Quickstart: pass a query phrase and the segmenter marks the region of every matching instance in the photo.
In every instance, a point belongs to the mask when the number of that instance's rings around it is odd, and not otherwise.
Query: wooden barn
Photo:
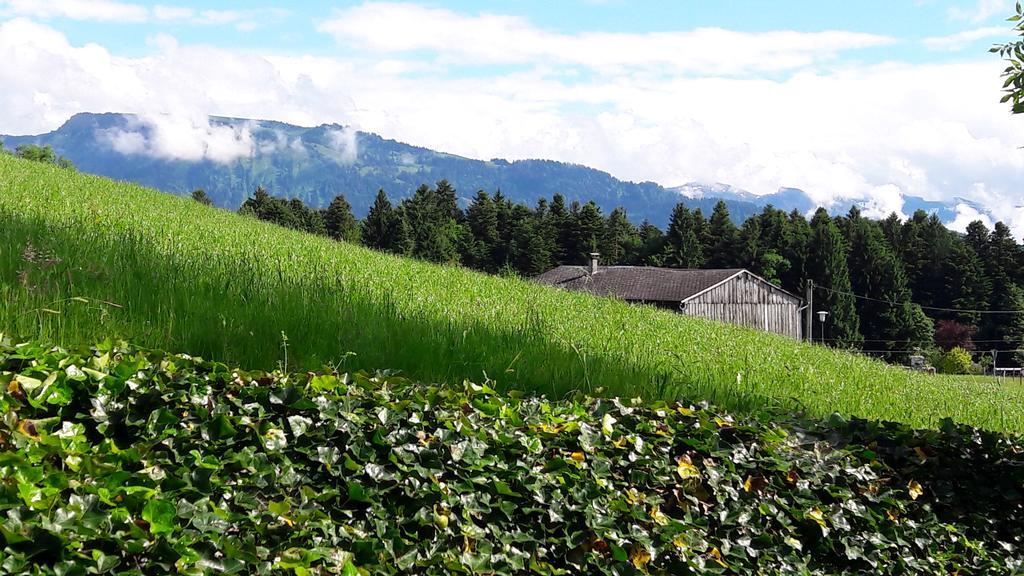
[[[616,297],[631,302],[649,304],[686,314],[776,333],[800,339],[803,332],[801,316],[802,299],[744,269],[680,269],[628,266],[599,266],[597,255],[592,255],[590,266],[559,266],[535,278],[537,282],[565,289],[589,292],[596,295]]]

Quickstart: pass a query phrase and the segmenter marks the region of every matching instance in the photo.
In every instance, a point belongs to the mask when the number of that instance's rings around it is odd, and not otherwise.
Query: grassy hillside
[[[943,416],[993,429],[1024,431],[1024,395],[1017,388],[928,379],[866,359],[769,335],[588,296],[389,256],[296,233],[140,187],[0,156],[0,330],[58,343],[81,344],[114,334],[149,347],[178,350],[259,368],[316,369],[330,362],[346,369],[398,368],[427,381],[493,378],[499,385],[560,396],[574,389],[631,396],[708,399],[728,408],[744,410],[769,405],[823,415],[833,412],[934,426]]]

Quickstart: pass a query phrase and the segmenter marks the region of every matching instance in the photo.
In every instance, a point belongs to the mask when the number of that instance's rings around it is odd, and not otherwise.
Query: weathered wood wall
[[[706,292],[686,302],[680,311],[684,314],[712,319],[789,336],[795,339],[802,338],[802,321],[799,309],[801,305],[800,300],[771,286],[748,273],[743,273],[721,285]]]

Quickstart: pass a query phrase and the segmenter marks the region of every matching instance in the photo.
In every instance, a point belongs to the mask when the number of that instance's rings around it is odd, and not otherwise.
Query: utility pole
[[[805,319],[806,328],[805,337],[808,343],[813,343],[813,319],[814,315],[813,306],[813,300],[814,284],[813,280],[808,279],[806,283],[806,296]]]

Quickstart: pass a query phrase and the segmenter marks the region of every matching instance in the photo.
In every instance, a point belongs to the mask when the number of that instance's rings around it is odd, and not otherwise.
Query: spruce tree
[[[902,223],[900,217],[896,212],[891,212],[880,224],[883,235],[893,254],[897,256],[902,261],[904,257],[903,253],[902,230]]]
[[[589,253],[599,250],[599,242],[603,235],[605,226],[605,220],[598,206],[591,200],[577,210],[575,217],[573,248],[574,259],[576,263],[589,262]]]
[[[555,248],[552,254],[555,263],[560,265],[579,264],[572,259],[573,241],[572,216],[567,209],[564,197],[556,192],[553,196],[547,215],[548,228],[554,232]]]
[[[1024,290],[1016,283],[1017,265],[1021,249],[1014,239],[1010,230],[1004,223],[998,221],[989,237],[985,257],[986,271],[992,283],[992,289],[990,301],[990,311],[995,313],[986,315],[982,331],[983,339],[995,341],[992,347],[1002,351],[1016,350],[1024,347]]]
[[[555,265],[555,253],[557,249],[557,231],[553,226],[548,203],[545,198],[539,198],[534,214],[535,223],[534,227],[536,240],[534,245],[537,251],[533,268],[546,271]]]
[[[486,191],[479,190],[466,211],[466,222],[470,236],[470,241],[468,242],[466,264],[475,269],[493,273],[498,271],[499,265],[494,258],[499,240],[497,207]]]
[[[810,247],[812,232],[810,225],[804,216],[794,209],[788,216],[788,231],[785,237],[785,244],[782,248],[782,255],[789,264],[789,269],[781,274],[782,287],[797,294],[803,295],[806,285],[806,280],[810,273],[809,269]]]
[[[273,200],[267,191],[261,186],[257,186],[252,197],[247,198],[240,207],[240,212],[244,211],[261,219],[267,205]]]
[[[930,344],[932,337],[930,322],[920,318],[922,311],[912,301],[912,296],[900,262],[890,249],[880,228],[876,223],[860,217],[859,212],[850,214],[846,223],[850,240],[848,260],[852,291],[867,298],[856,299],[855,305],[859,316],[859,331],[866,340],[866,348],[886,351],[886,359],[897,360],[904,354],[898,351],[924,347]]]
[[[368,247],[384,251],[394,251],[396,244],[396,236],[399,232],[398,227],[399,223],[392,206],[384,190],[380,189],[377,194],[375,200],[361,226],[360,238],[363,244]]]
[[[1014,239],[1008,226],[1001,222],[997,222],[989,238],[985,259],[989,274],[994,280],[1005,277],[1007,281],[1015,280],[1021,249]]]
[[[336,240],[354,243],[359,243],[359,224],[352,212],[351,206],[344,195],[337,195],[332,201],[324,213],[323,218],[328,236]]]
[[[515,204],[505,198],[499,189],[494,196],[494,205],[496,217],[496,230],[497,236],[491,252],[491,260],[497,269],[510,267],[514,269],[512,250],[513,236],[513,224]]]
[[[976,220],[968,224],[964,238],[967,244],[982,261],[987,260],[988,247],[991,233],[982,221]]]
[[[673,210],[665,237],[665,246],[663,252],[663,266],[675,268],[699,268],[704,265],[705,260],[699,236],[700,226],[696,224],[693,213],[682,203],[678,203]]]
[[[701,248],[702,260],[701,266],[706,266],[709,253],[712,242],[709,223],[707,218],[705,217],[701,208],[698,207],[691,211],[691,223]]]
[[[815,312],[824,311],[829,313],[824,326],[825,337],[830,345],[843,348],[859,347],[863,339],[859,332],[859,322],[852,293],[847,261],[847,248],[839,230],[823,208],[819,208],[811,222],[812,236],[809,270],[814,281],[821,288],[816,291],[814,300]],[[821,333],[822,327],[819,325],[812,327],[816,339]]]
[[[739,265],[739,258],[737,254],[738,242],[738,231],[730,216],[727,204],[720,200],[715,205],[710,219],[708,236],[711,248],[708,254],[708,266],[712,268],[731,268]]]
[[[309,233],[323,236],[327,236],[327,233],[323,217],[320,211],[307,207],[301,199],[297,198],[293,198],[288,203],[289,210],[294,217],[295,224],[288,226]]]
[[[441,181],[443,188],[442,193],[424,184],[417,189],[412,198],[403,201],[402,205],[412,238],[412,255],[417,258],[438,263],[454,263],[459,261],[459,248],[463,239],[463,230],[456,220],[457,212],[454,202],[454,191],[445,181]]]
[[[944,270],[943,288],[947,294],[951,308],[963,310],[987,310],[992,288],[992,284],[986,273],[984,264],[965,240],[959,239],[954,243]],[[982,314],[970,312],[951,313],[952,320],[971,326],[980,327]]]
[[[195,190],[191,194],[191,198],[202,205],[211,206],[213,205],[213,201],[207,194],[204,189],[200,188]]]
[[[755,216],[744,221],[738,233],[737,252],[737,262],[740,267],[746,268],[759,273],[759,263],[762,252],[761,227],[761,222],[759,218]]]
[[[640,265],[653,266],[663,266],[663,255],[666,241],[663,231],[646,219],[638,229],[640,247],[635,263]]]
[[[436,183],[435,193],[436,197],[437,207],[442,217],[450,218],[458,223],[462,223],[464,215],[458,205],[456,191],[454,187],[446,180],[442,179]]]
[[[766,251],[770,250],[781,254],[786,243],[788,232],[788,221],[786,213],[773,207],[772,205],[768,205],[762,210],[761,214],[757,217],[760,222],[761,232],[760,239],[762,250]]]
[[[517,203],[511,210],[509,215],[510,231],[510,237],[509,262],[520,276],[531,277],[546,271],[550,266],[550,254],[544,245],[543,239],[537,230],[538,220],[529,208]]]
[[[415,244],[414,236],[403,203],[394,209],[391,218],[391,225],[394,232],[390,243],[387,249],[390,252],[398,255],[409,256],[413,255]]]
[[[917,210],[904,225],[901,232],[903,247],[901,256],[915,301],[924,306],[933,307],[949,307],[943,287],[943,273],[944,263],[948,257],[952,245],[951,234],[942,224],[936,215],[930,215],[922,210]]]
[[[636,228],[628,219],[624,208],[618,207],[611,212],[605,224],[605,228],[599,242],[599,249],[602,261],[609,265],[615,265],[632,263],[639,251],[640,245],[639,235]]]

